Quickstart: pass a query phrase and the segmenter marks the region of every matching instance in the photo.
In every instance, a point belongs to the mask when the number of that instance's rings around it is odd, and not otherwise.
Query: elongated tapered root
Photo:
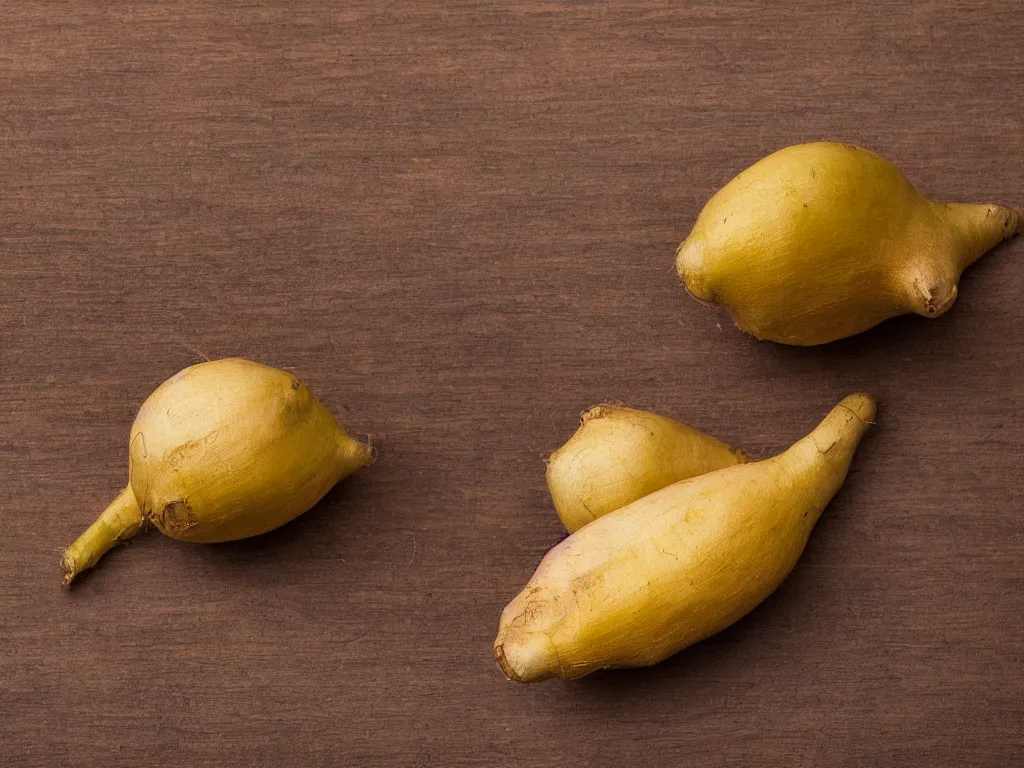
[[[859,442],[874,421],[877,405],[867,394],[854,394],[842,400],[809,434],[773,458],[721,468],[662,488],[583,526],[548,552],[527,585],[503,610],[494,647],[495,660],[506,677],[522,684],[551,678],[574,679],[601,669],[651,665],[725,628],[748,613],[776,589],[793,569],[817,520],[845,480]]]
[[[64,551],[61,562],[64,573],[62,582],[66,587],[82,572],[94,566],[103,555],[119,543],[135,536],[143,526],[143,517],[130,485],[120,493],[89,528],[69,547]]]

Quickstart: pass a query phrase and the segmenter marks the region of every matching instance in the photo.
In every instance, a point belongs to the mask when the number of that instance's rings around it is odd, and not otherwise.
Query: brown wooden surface
[[[862,766],[1024,766],[1024,533],[1023,529],[1024,241],[1003,245],[966,275],[957,307],[935,323],[908,317],[828,348],[803,350],[756,343],[686,296],[672,272],[673,251],[710,193],[762,154],[801,140],[838,137],[885,153],[930,197],[1024,204],[1024,14],[1014,2],[803,2],[351,3],[6,3],[0,28],[0,477],[0,762],[6,766]],[[764,457],[802,435],[843,395],[863,388],[881,400],[880,418],[790,580],[746,620],[657,668],[523,687],[505,681],[490,659],[498,615],[561,532],[544,487],[542,457],[571,435],[581,408],[609,399],[660,410]],[[137,407],[159,382],[200,357],[244,356],[295,371],[353,432],[373,434],[381,459],[300,520],[258,540],[212,547],[181,545],[152,533],[113,553],[72,591],[59,588],[58,555],[126,482],[126,436]]]

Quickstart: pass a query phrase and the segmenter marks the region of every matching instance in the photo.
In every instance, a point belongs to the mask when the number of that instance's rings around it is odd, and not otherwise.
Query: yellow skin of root
[[[743,171],[711,198],[675,255],[677,272],[688,292],[696,298],[727,307],[739,327],[758,338],[794,345],[817,345],[862,332],[896,315],[914,313],[931,318],[940,316],[954,304],[962,270],[1000,242],[1023,230],[1024,218],[1019,210],[992,204],[935,203],[923,197],[892,163],[867,150],[845,144],[821,142],[793,146],[776,152]]]
[[[547,471],[547,482],[557,513],[568,531],[572,533],[592,521],[675,482],[748,461],[743,454],[714,438],[673,420],[653,413],[615,405],[599,405],[582,414],[580,427],[570,440],[549,457]]]
[[[494,650],[498,665],[510,680],[531,682],[553,677],[573,679],[601,669],[652,665],[736,622],[774,591],[794,567],[820,514],[842,485],[858,443],[875,416],[875,403],[868,395],[858,394],[845,398],[812,433],[775,458],[722,469],[670,485],[589,524],[549,551],[522,592],[503,611]]]
[[[286,372],[243,359],[224,359],[188,367],[166,381],[152,393],[140,409],[129,435],[129,484],[87,530],[63,555],[64,584],[92,566],[114,545],[135,535],[147,522],[174,539],[200,543],[223,542],[261,534],[285,524],[313,506],[340,480],[373,461],[373,448],[348,436],[301,382]]]

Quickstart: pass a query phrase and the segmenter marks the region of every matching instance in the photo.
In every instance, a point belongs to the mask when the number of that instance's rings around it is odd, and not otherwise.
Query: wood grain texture
[[[941,320],[899,319],[856,338],[810,351],[757,343],[685,295],[673,273],[673,252],[708,195],[746,165],[782,145],[827,137],[863,144],[891,158],[929,197],[1024,204],[1024,16],[1014,4],[990,2],[482,2],[8,3],[0,29],[0,408],[0,761],[6,766],[714,766],[1024,766],[1024,487],[1023,240],[1005,244],[966,274],[958,305]],[[542,457],[571,435],[581,409],[607,399],[662,411],[761,457],[803,435],[841,396],[861,389],[881,400],[880,418],[790,580],[746,620],[657,668],[528,687],[505,682],[490,658],[499,613],[561,532],[544,487]],[[72,591],[59,588],[59,554],[125,483],[128,428],[139,405],[157,383],[201,357],[244,356],[295,371],[352,432],[372,434],[381,451],[376,466],[336,488],[317,509],[275,533],[237,544],[197,548],[148,535],[113,553]]]

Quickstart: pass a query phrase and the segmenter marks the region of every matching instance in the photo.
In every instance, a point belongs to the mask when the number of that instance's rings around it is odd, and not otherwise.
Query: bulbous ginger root
[[[129,484],[62,556],[63,582],[67,586],[82,572],[94,566],[109,549],[137,534],[148,523],[175,540],[199,543],[224,542],[262,534],[290,521],[317,503],[337,481],[372,463],[376,454],[371,445],[351,438],[301,382],[289,373],[243,359],[227,359],[203,363],[186,369],[167,380],[147,398],[133,424],[129,441]]]
[[[821,344],[860,333],[894,316],[909,313],[937,319],[952,307],[958,296],[957,285],[963,270],[1001,242],[1024,230],[1022,209],[988,203],[935,202],[925,198],[893,164],[866,149],[834,142],[817,142],[784,148],[742,171],[712,197],[700,213],[690,233],[676,251],[676,271],[690,296],[726,307],[738,327],[760,339],[805,346]]]

